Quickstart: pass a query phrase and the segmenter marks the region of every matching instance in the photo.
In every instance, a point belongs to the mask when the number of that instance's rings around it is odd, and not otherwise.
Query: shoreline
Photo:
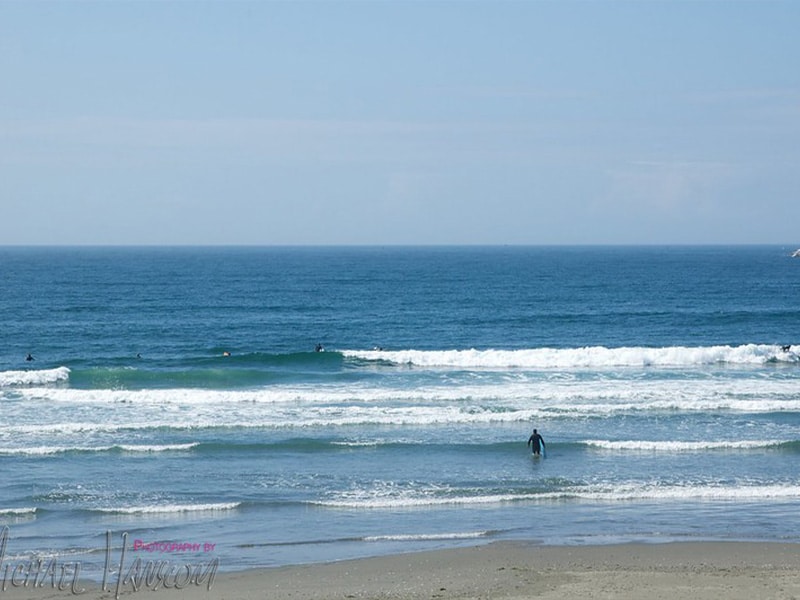
[[[140,595],[167,600],[203,598],[210,600],[329,600],[353,598],[399,600],[492,598],[501,600],[581,598],[681,598],[737,600],[795,598],[800,596],[800,544],[768,542],[690,542],[632,543],[592,546],[545,546],[532,542],[503,541],[481,545],[294,566],[249,569],[244,571],[217,573],[213,579],[188,584],[179,589],[153,584],[134,589],[131,583],[120,587],[119,598],[135,598]],[[83,582],[78,594],[50,585],[49,578],[44,586],[35,588],[7,586],[0,594],[12,600],[39,600],[72,597],[107,599],[117,596],[113,584],[104,592],[99,584]]]

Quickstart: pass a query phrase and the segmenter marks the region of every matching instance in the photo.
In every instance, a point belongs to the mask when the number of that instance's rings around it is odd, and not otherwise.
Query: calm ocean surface
[[[124,544],[131,556],[184,561],[218,558],[221,570],[319,561],[509,539],[529,539],[556,544],[713,539],[800,540],[800,259],[789,258],[793,248],[765,247],[226,248],[0,248],[0,527],[8,525],[5,564],[41,556],[80,561],[83,577],[102,578],[108,531],[118,554]],[[204,545],[157,556],[134,547],[134,540]],[[535,426],[547,441],[547,458],[533,458],[524,444]]]

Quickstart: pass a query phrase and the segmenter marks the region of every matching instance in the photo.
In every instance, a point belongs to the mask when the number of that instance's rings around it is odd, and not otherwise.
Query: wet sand
[[[153,585],[134,590],[130,584],[121,587],[119,597],[176,600],[180,598],[204,598],[210,600],[309,600],[386,599],[407,600],[428,599],[598,599],[697,599],[756,600],[800,598],[800,544],[713,542],[552,547],[520,542],[503,542],[475,547],[441,550],[310,565],[260,569],[234,573],[217,573],[210,586],[207,580],[175,590]],[[10,580],[0,594],[12,600],[25,600],[73,597],[71,589],[54,589],[50,584],[37,588],[12,586]],[[112,584],[106,592],[99,584],[85,583],[81,598],[115,598],[116,590]]]

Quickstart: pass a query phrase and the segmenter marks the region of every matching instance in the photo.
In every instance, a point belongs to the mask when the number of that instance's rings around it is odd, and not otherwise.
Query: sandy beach
[[[550,547],[518,542],[505,542],[473,547],[404,554],[322,564],[251,570],[238,573],[218,573],[213,581],[191,582],[178,589],[168,589],[155,582],[135,590],[130,582],[120,586],[119,597],[130,598],[143,595],[173,600],[180,598],[203,598],[225,600],[287,599],[300,600],[375,599],[556,599],[613,598],[654,600],[680,597],[686,599],[788,599],[800,597],[800,545],[771,543],[702,542],[566,547]],[[1,593],[11,600],[56,598],[77,595],[68,586],[54,587],[48,578],[40,588],[14,586],[9,579]],[[83,582],[76,590],[82,598],[114,598],[118,591],[112,581],[104,591],[99,583]]]

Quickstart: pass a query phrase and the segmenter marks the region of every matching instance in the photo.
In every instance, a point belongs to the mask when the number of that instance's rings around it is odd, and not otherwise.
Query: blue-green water
[[[323,560],[515,538],[562,544],[685,539],[762,539],[800,542],[800,346],[800,317],[800,260],[781,247],[494,248],[0,248],[0,469],[0,526],[9,525],[6,562],[38,554],[81,560],[84,577],[101,577],[107,530],[120,550],[123,531],[132,539],[214,544],[213,552],[184,553],[171,559],[219,558],[221,570]],[[524,443],[536,426],[547,442],[547,459],[533,458]]]

